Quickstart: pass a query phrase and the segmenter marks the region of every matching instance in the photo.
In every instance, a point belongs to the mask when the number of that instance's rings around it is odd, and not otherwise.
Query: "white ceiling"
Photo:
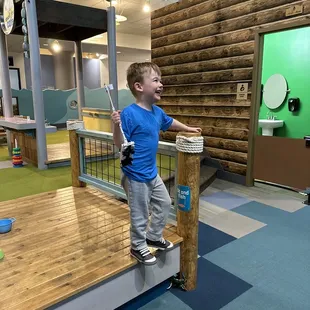
[[[116,14],[125,16],[128,20],[119,24],[116,29],[118,34],[119,33],[129,34],[143,36],[150,38],[151,34],[151,29],[150,25],[151,21],[151,12],[147,13],[143,11],[143,7],[147,0],[115,0],[118,2],[115,4]],[[117,55],[118,60],[131,61],[135,61],[149,59],[151,53],[149,49],[147,50],[139,49],[133,41],[131,48],[122,47],[118,47],[118,49],[121,53]],[[83,45],[83,51],[89,53],[107,54],[107,46],[98,39],[93,38],[86,41]],[[98,8],[99,9],[106,9],[110,4],[105,0],[55,0],[57,1]],[[8,47],[8,51],[18,53],[23,52],[22,46],[23,38],[22,36],[11,35],[7,37]],[[179,0],[150,0],[151,11],[155,10],[178,1]],[[64,50],[69,51],[74,51],[74,46],[72,42],[59,41]],[[45,44],[50,40],[44,39],[40,39],[40,44],[41,48],[46,48]],[[92,43],[100,43],[98,44],[90,44]]]
[[[151,29],[150,25],[151,21],[150,12],[147,13],[143,11],[143,7],[146,2],[143,0],[116,0],[117,2],[115,6],[117,15],[122,15],[127,17],[127,21],[121,23],[117,27],[117,32],[140,35],[150,36],[150,31]],[[110,4],[105,0],[56,0],[58,1],[76,4],[91,7],[102,9],[106,9]],[[174,0],[150,0],[151,11],[156,10],[167,5],[178,1]]]

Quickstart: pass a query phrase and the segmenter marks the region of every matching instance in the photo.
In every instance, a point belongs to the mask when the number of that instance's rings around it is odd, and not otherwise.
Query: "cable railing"
[[[108,132],[94,131],[81,129],[76,131],[78,137],[79,147],[80,169],[80,181],[84,182],[107,192],[109,192],[119,198],[127,199],[126,195],[121,185],[121,174],[119,150],[113,143],[113,134]],[[159,142],[157,154],[157,163],[158,173],[164,181],[172,201],[172,205],[170,217],[175,220],[176,210],[174,205],[177,193],[176,190],[175,181],[177,178],[177,153],[175,143]]]

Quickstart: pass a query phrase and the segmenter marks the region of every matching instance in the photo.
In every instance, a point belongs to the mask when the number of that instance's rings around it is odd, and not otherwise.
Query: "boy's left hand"
[[[197,133],[202,132],[202,129],[198,127],[187,127],[187,131],[190,132]]]

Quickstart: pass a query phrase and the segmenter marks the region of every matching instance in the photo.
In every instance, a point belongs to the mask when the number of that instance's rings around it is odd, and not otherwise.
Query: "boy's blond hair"
[[[131,64],[127,70],[127,84],[134,96],[136,96],[136,92],[134,86],[135,83],[142,83],[144,79],[145,74],[151,74],[152,70],[153,70],[160,76],[161,76],[161,72],[158,66],[155,64],[151,62],[143,62],[139,63],[135,63]]]

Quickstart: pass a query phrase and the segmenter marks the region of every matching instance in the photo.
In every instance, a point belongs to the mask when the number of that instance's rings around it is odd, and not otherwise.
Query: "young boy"
[[[135,145],[135,151],[132,164],[122,167],[122,185],[126,193],[130,210],[131,224],[130,234],[131,240],[131,255],[141,262],[147,265],[151,265],[156,263],[156,259],[149,251],[148,246],[162,250],[167,250],[173,247],[172,242],[164,239],[162,235],[169,213],[171,205],[171,200],[168,192],[162,180],[158,175],[156,163],[156,157],[159,139],[159,132],[169,130],[195,132],[201,132],[200,128],[189,127],[168,116],[163,110],[154,104],[161,99],[161,95],[163,91],[163,85],[161,82],[161,73],[158,66],[149,62],[144,63],[135,63],[130,66],[127,71],[127,83],[132,93],[136,99],[136,103],[131,104],[121,112],[119,111],[112,113],[112,118],[114,125],[114,132],[113,136],[115,145],[120,148],[123,141],[118,123],[121,122],[124,133],[128,141],[134,141]],[[150,223],[148,228],[149,206],[151,206],[152,212]]]

